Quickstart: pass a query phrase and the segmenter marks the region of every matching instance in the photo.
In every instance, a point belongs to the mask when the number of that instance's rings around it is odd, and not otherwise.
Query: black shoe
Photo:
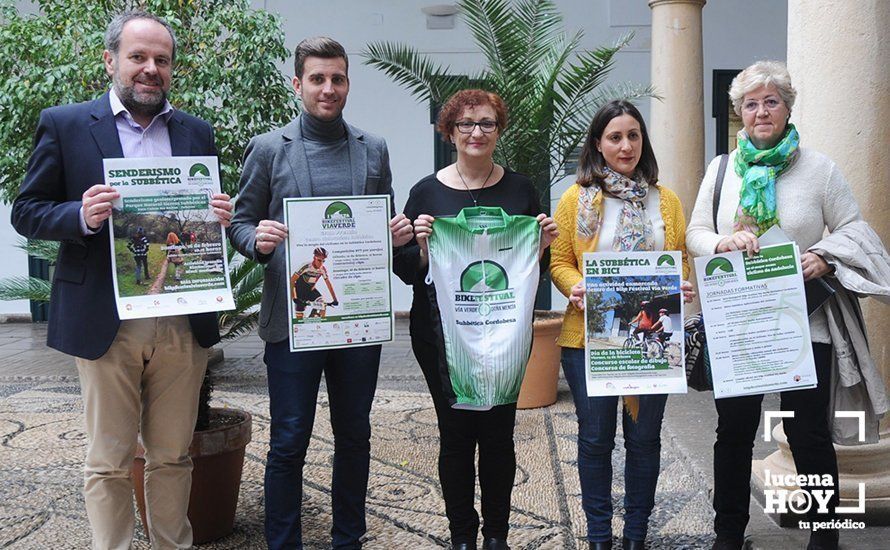
[[[462,543],[452,544],[452,550],[476,550],[477,548],[475,541],[471,543],[467,542]]]
[[[626,537],[622,537],[622,542],[623,550],[645,550],[645,541],[639,541],[630,539]]]
[[[507,544],[506,540],[502,539],[492,538],[485,538],[483,544],[483,550],[510,550],[510,548]]]
[[[612,540],[607,541],[593,542],[589,542],[589,550],[612,550]]]
[[[718,536],[713,545],[711,550],[742,550],[744,543],[744,538],[727,538]]]
[[[825,530],[823,531],[815,531],[811,532],[809,542],[807,546],[807,550],[838,550],[839,538],[839,530]]]

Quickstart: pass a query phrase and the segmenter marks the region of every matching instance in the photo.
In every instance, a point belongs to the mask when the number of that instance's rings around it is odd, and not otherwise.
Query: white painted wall
[[[433,170],[433,136],[428,104],[420,104],[382,73],[362,64],[360,53],[367,43],[380,40],[405,42],[449,66],[457,73],[479,69],[483,62],[481,53],[475,50],[469,31],[459,20],[453,30],[428,30],[421,7],[441,3],[445,0],[332,0],[322,3],[312,0],[253,0],[252,5],[282,15],[288,49],[292,49],[301,38],[314,35],[328,35],[342,42],[350,57],[351,91],[344,116],[349,122],[386,139],[390,150],[397,210],[401,210],[413,184]],[[754,60],[766,57],[784,59],[787,15],[786,0],[709,0],[703,11],[703,32],[705,79],[704,103],[707,159],[714,155],[714,120],[711,116],[711,73],[713,69],[742,68]],[[591,48],[612,42],[627,32],[635,31],[632,45],[617,55],[611,81],[632,81],[645,84],[649,82],[650,12],[646,0],[555,0],[564,16],[568,33],[584,30],[583,48]],[[0,277],[27,273],[25,256],[10,245],[16,240],[12,230],[6,222],[0,230],[0,252],[8,261],[0,262]],[[410,309],[411,291],[393,276],[395,309]],[[0,303],[0,312],[28,312],[27,304]],[[552,192],[554,208],[561,193],[571,181],[555,185]],[[563,309],[566,302],[554,289],[553,309]],[[288,77],[293,75],[293,60],[289,59],[281,68]],[[648,100],[640,103],[642,114],[648,118]],[[8,209],[3,207],[0,213],[8,219]]]
[[[26,253],[15,246],[20,238],[10,225],[11,206],[4,204],[0,204],[0,260],[0,279],[17,276],[24,277],[28,275],[28,265]],[[28,301],[21,300],[19,301],[0,301],[0,316],[9,315],[30,314],[30,307]]]

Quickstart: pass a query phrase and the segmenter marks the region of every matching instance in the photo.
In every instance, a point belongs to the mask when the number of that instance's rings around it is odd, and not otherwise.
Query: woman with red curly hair
[[[483,411],[452,408],[449,397],[451,392],[440,366],[440,339],[438,315],[430,298],[434,293],[424,282],[429,267],[428,244],[434,218],[456,216],[463,208],[478,206],[500,207],[509,215],[525,215],[536,217],[542,229],[541,251],[556,237],[556,222],[542,213],[538,193],[529,178],[497,164],[493,157],[498,138],[507,126],[507,108],[498,94],[474,89],[457,92],[447,101],[440,111],[437,128],[444,140],[453,144],[457,155],[456,162],[420,180],[411,190],[403,213],[414,223],[414,239],[400,249],[395,259],[394,271],[405,283],[413,285],[414,295],[410,318],[412,348],[425,377],[435,406],[440,435],[439,474],[454,549],[476,550],[480,518],[474,507],[476,467],[475,458],[477,444],[479,453],[478,473],[481,492],[484,550],[506,550],[511,496],[516,467],[513,437],[516,403],[498,405]]]

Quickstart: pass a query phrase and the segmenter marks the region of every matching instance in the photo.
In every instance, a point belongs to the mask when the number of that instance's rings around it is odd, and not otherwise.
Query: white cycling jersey
[[[516,402],[531,348],[534,302],[538,284],[540,228],[535,218],[521,215],[510,216],[498,207],[464,208],[455,218],[436,218],[429,242],[430,267],[427,282],[434,282],[448,373],[453,391],[453,408],[485,410],[497,405]]]

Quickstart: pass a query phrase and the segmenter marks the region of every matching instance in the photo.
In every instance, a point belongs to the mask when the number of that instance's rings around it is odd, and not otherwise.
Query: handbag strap
[[[728,161],[729,154],[721,154],[717,177],[715,184],[713,197],[712,214],[714,231],[717,232],[717,217],[721,194]]]

